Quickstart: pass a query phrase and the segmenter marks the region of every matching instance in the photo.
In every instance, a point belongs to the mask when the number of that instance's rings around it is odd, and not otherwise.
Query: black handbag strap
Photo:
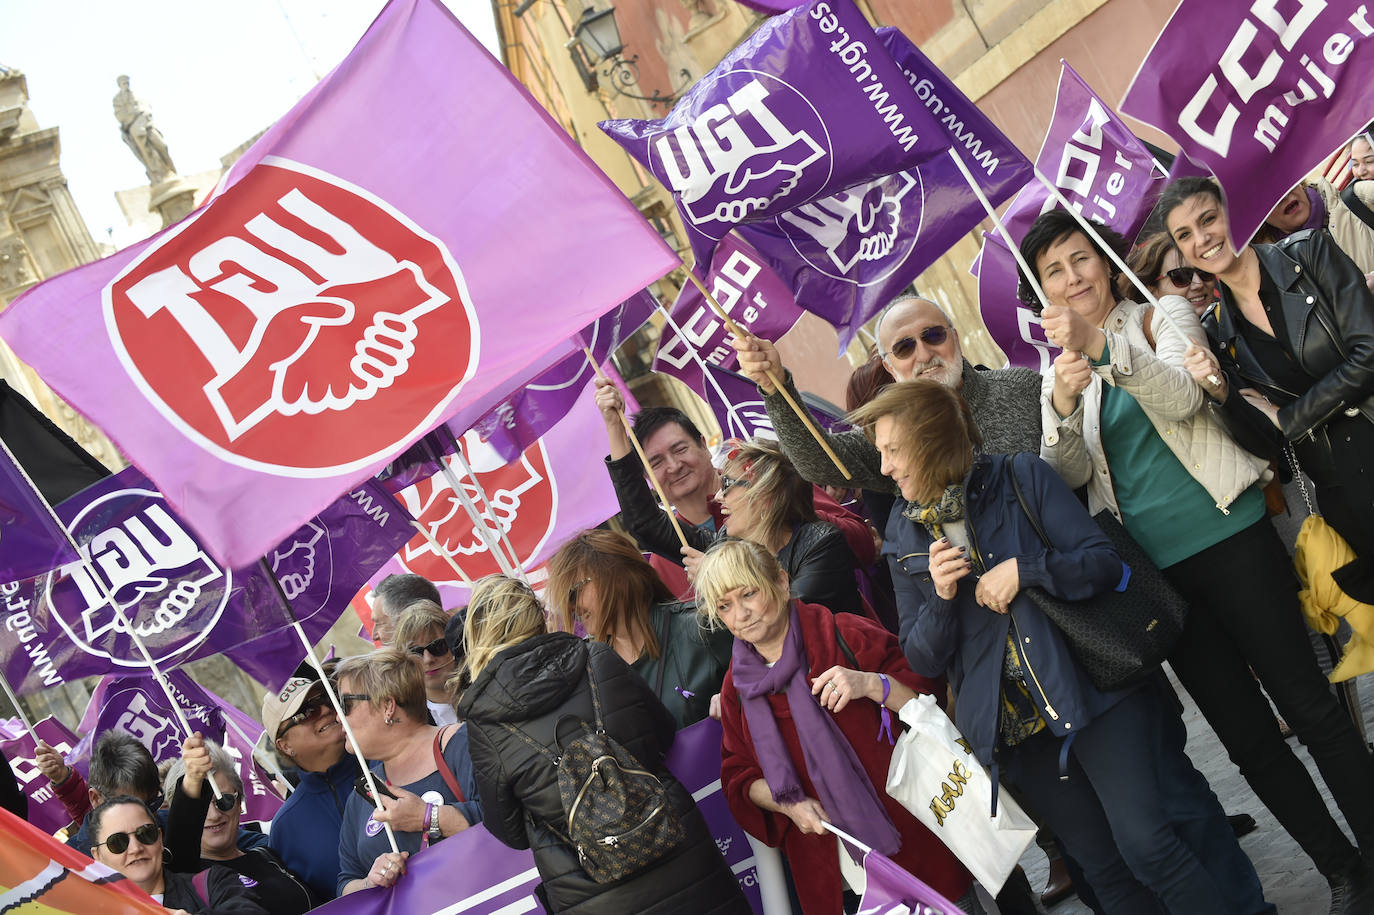
[[[1369,227],[1374,228],[1374,212],[1359,197],[1354,190],[1356,182],[1352,181],[1341,192],[1340,196],[1342,201],[1353,214]]]
[[[656,696],[662,697],[662,691],[668,656],[668,637],[671,621],[671,609],[667,606],[663,606],[663,620],[658,631],[659,665],[654,692]]]
[[[1030,507],[1022,491],[1016,471],[1016,454],[1012,454],[1010,461],[1012,485],[1019,504],[1042,542],[1047,549],[1053,549],[1054,545],[1047,536],[1037,517]]]

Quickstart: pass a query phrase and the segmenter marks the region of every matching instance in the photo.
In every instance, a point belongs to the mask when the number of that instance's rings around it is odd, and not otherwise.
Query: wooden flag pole
[[[665,508],[671,524],[683,548],[691,548],[676,517],[675,510],[656,474],[651,467],[641,445],[634,434],[631,424],[622,408],[617,411],[627,438],[640,459],[646,474],[650,480]],[[582,349],[588,361],[592,366],[599,380],[605,378],[590,349],[584,345]]]
[[[766,376],[777,392],[781,394],[787,403],[811,434],[815,440],[846,480],[852,479],[852,475],[821,433],[809,413],[793,398],[777,375],[771,369],[766,372]],[[738,338],[742,339],[747,334],[725,312],[693,270],[684,263],[684,267],[691,282],[696,286],[717,316],[724,322],[728,330]]]
[[[747,431],[748,427],[739,416],[734,407],[712,374],[708,365],[695,347],[691,345],[685,333],[672,317],[668,309],[661,304],[656,307],[664,318],[666,324],[676,333],[699,368],[706,383],[714,389],[727,411],[727,421],[733,422],[743,433]],[[731,430],[724,429],[725,438],[731,438]]]
[[[375,807],[378,811],[385,812],[377,785],[370,767],[358,751],[358,745],[333,683],[325,671],[312,643],[297,619],[289,599],[272,569],[265,558],[260,560],[260,567],[272,583],[280,602],[305,649],[306,656],[317,673],[347,738],[360,762],[360,768]],[[382,823],[392,851],[396,854],[400,852],[390,823]]]

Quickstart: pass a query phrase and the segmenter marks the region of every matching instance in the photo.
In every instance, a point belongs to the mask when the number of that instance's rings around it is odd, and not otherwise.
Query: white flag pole
[[[344,712],[343,706],[335,690],[334,685],[325,671],[312,643],[296,617],[290,601],[266,558],[260,560],[260,568],[272,583],[280,602],[285,610],[293,628],[305,648],[306,656],[317,673],[347,738],[359,760],[362,774],[375,807],[380,813],[385,811],[376,782],[370,767],[358,752],[358,744]],[[390,823],[382,823],[392,851],[396,854],[400,852]]]
[[[499,544],[492,536],[481,513],[468,495],[460,480],[438,449],[426,438],[431,455],[438,461],[440,470],[473,524],[474,532],[495,559],[502,573],[512,578],[522,578],[514,569]],[[461,447],[458,452],[461,456]]]

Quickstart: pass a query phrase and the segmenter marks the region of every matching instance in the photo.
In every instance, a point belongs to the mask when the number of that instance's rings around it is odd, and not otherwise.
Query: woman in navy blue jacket
[[[956,723],[982,762],[1018,789],[1080,864],[1105,910],[1112,913],[1158,912],[1159,901],[1172,913],[1238,911],[1172,828],[1160,791],[1160,773],[1169,769],[1161,744],[1151,738],[1166,711],[1154,689],[1140,688],[1106,693],[1094,688],[1057,628],[1021,590],[1036,585],[1064,599],[1087,599],[1116,587],[1123,580],[1124,565],[1107,538],[1056,473],[1036,457],[977,454],[981,437],[958,393],[932,380],[894,384],[850,418],[869,431],[882,457],[883,468],[903,493],[890,518],[884,550],[892,561],[903,649],[914,671],[928,677],[948,675],[957,692]],[[1047,550],[1022,509],[1011,481],[1014,472],[1028,503],[1057,546]]]

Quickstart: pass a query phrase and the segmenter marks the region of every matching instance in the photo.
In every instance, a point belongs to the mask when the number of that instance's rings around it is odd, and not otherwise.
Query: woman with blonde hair
[[[956,856],[884,790],[892,753],[893,714],[918,693],[943,693],[943,683],[913,674],[895,636],[870,621],[851,614],[834,615],[817,606],[789,598],[788,576],[771,553],[752,541],[725,541],[709,549],[698,569],[696,584],[700,612],[714,625],[726,627],[735,637],[732,666],[722,689],[723,756],[722,783],[732,814],[746,831],[769,846],[780,846],[789,863],[805,915],[841,915],[844,889],[863,895],[863,868],[821,824],[830,821],[886,855],[952,900],[970,894],[959,906],[967,912],[981,912],[970,893],[971,877]]]
[[[606,530],[586,530],[573,537],[550,560],[547,593],[561,630],[570,631],[580,621],[591,638],[609,644],[652,688],[681,728],[707,717],[711,697],[717,694],[729,666],[733,640],[727,631],[703,628],[693,603],[677,601],[632,540],[624,534]]]
[[[397,616],[389,646],[407,653],[422,671],[428,710],[434,724],[442,726],[459,723],[453,705],[455,692],[449,684],[456,667],[454,655],[444,633],[450,617],[433,601],[424,599],[414,601],[405,606]]]
[[[489,832],[511,848],[530,848],[543,882],[538,892],[547,911],[583,913],[750,913],[750,908],[689,794],[664,767],[664,757],[674,738],[676,722],[641,677],[634,673],[609,645],[546,629],[544,608],[526,583],[498,575],[479,580],[471,596],[465,628],[471,684],[464,692],[458,709],[470,732],[472,756]],[[568,818],[559,789],[555,754],[595,726],[602,729],[665,787],[669,805],[655,816],[677,816],[686,836],[664,855],[616,881],[601,883],[589,875],[569,838]]]
[[[338,895],[378,886],[391,886],[405,871],[405,858],[433,843],[464,830],[483,818],[469,753],[467,728],[450,726],[439,728],[428,724],[425,687],[420,670],[408,653],[390,647],[342,660],[335,671],[341,705],[356,742],[348,750],[360,758],[371,760],[375,780],[382,788],[382,812],[355,793],[348,797],[340,833]],[[401,852],[391,852],[382,824],[390,824]]]

